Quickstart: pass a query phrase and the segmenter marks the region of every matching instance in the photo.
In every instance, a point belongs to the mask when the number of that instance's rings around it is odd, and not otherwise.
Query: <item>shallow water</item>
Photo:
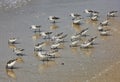
[[[105,20],[106,13],[111,10],[116,10],[120,11],[119,8],[120,10],[119,4],[120,6],[119,0],[106,0],[98,1],[100,0],[90,0],[92,1],[87,0],[83,1],[84,0],[72,0],[68,1],[68,0],[63,1],[55,0],[32,0],[27,4],[19,8],[1,9],[0,14],[0,50],[1,54],[0,61],[0,81],[5,82],[34,82],[81,82],[91,82],[95,80],[96,81],[98,77],[103,75],[106,71],[104,70],[109,70],[110,66],[112,65],[114,66],[120,59],[119,53],[120,53],[119,37],[120,15],[118,11],[118,17],[113,18],[115,19],[110,19],[110,23],[108,27],[112,30],[110,32],[111,36],[106,36],[104,37],[100,36],[98,30],[97,32],[97,27],[100,21]],[[64,48],[59,51],[60,58],[56,58],[55,60],[48,62],[44,63],[39,60],[33,53],[33,47],[36,43],[44,41],[42,38],[34,34],[29,28],[32,24],[42,25],[42,30],[45,31],[52,31],[53,33],[52,35],[62,32],[63,32],[68,35],[65,40],[67,41],[62,47]],[[69,46],[70,40],[70,36],[80,31],[85,28],[89,28],[89,30],[87,34],[89,34],[90,35],[86,38],[89,38],[93,36],[99,36],[96,40],[96,45],[94,45],[94,48],[86,49],[74,48],[70,48]],[[17,47],[23,48],[25,49],[24,54],[25,52],[26,56],[23,56],[24,62],[25,63],[19,63],[15,65],[19,69],[15,69],[12,71],[6,71],[5,66],[7,61],[13,58],[17,57],[12,51],[11,47],[15,47],[15,46],[9,46],[8,44],[8,40],[10,37],[14,37],[18,38],[18,42],[21,44],[16,44],[16,48]],[[91,22],[83,11],[85,8],[97,10],[100,12],[100,18],[98,22]],[[82,21],[82,25],[78,26],[79,25],[73,25],[71,19],[72,18],[68,15],[72,12],[80,13],[84,18]],[[53,25],[46,19],[51,15],[59,16],[61,19],[54,25]],[[49,43],[45,48],[45,49],[49,49]],[[99,82],[99,78],[98,81],[96,82]],[[108,78],[111,79],[113,78]]]

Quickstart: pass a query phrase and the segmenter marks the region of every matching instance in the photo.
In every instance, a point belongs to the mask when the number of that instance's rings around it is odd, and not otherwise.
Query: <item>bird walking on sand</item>
[[[10,60],[7,62],[6,69],[13,69],[16,62],[24,62],[22,58],[20,57],[18,57],[18,58]]]

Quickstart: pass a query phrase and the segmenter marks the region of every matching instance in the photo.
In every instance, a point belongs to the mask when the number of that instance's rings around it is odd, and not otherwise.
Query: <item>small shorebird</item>
[[[50,48],[53,49],[58,49],[58,48],[60,45],[60,43],[56,43],[52,44]]]
[[[103,30],[103,26],[101,25],[99,25],[97,29],[99,30],[97,31],[102,31]]]
[[[105,26],[109,25],[108,24],[108,20],[104,20],[106,21],[100,22],[100,25]]]
[[[11,38],[8,40],[8,44],[14,44],[15,43],[17,39],[15,38]]]
[[[18,57],[18,58],[10,60],[7,62],[6,69],[13,69],[16,62],[23,62],[23,59],[20,57]]]
[[[40,32],[41,36],[43,36],[44,39],[50,39],[50,34],[52,34],[52,32]]]
[[[64,42],[64,38],[67,37],[67,34],[63,34],[63,32],[57,34],[53,36],[52,36],[51,40],[55,42],[55,43],[59,43]]]
[[[64,38],[57,38],[53,41],[56,43],[64,43]]]
[[[72,20],[76,19],[81,17],[81,15],[76,13],[71,13],[70,15],[72,18]]]
[[[43,42],[36,44],[34,47],[34,51],[42,51],[42,47],[45,46],[45,42]]]
[[[49,61],[49,59],[51,56],[45,51],[38,51],[37,54],[41,59],[44,63],[44,61]]]
[[[85,42],[79,45],[81,46],[79,47],[84,48],[88,48],[91,44],[91,42]]]
[[[7,63],[6,68],[9,69],[13,69],[14,64],[16,63],[17,59],[12,59],[14,60],[9,60]]]
[[[93,21],[97,21],[98,19],[98,15],[97,17],[96,15],[89,18]]]
[[[60,33],[59,33],[51,37],[51,40],[54,41],[57,39],[58,39],[63,36],[63,32],[62,32]]]
[[[31,24],[30,29],[34,30],[34,32],[38,32],[36,31],[40,32],[41,30],[40,31],[41,25],[32,25]]]
[[[86,32],[88,32],[88,28],[86,28],[82,30],[79,34],[82,36],[86,36]]]
[[[79,39],[81,39],[81,35],[79,33],[71,36],[71,41],[81,40]]]
[[[87,42],[91,42],[96,41],[94,40],[98,37],[96,36],[94,37],[93,37],[87,40],[89,41]]]
[[[73,22],[73,24],[81,25],[80,24],[81,19],[74,19]]]
[[[107,17],[115,17],[117,12],[119,11],[111,11],[107,13]]]
[[[96,16],[99,17],[99,12],[97,11],[93,11],[92,14],[92,16]]]
[[[84,12],[88,14],[90,14],[94,11],[86,9],[85,9]]]
[[[55,58],[57,53],[58,53],[58,50],[50,50],[48,53],[51,58]]]
[[[72,43],[68,46],[73,47],[77,47],[79,42],[81,41],[77,40],[74,40],[76,41],[70,42]]]
[[[48,20],[52,21],[52,23],[56,23],[56,19],[57,20],[61,18],[54,16],[49,16]]]
[[[92,10],[85,9],[84,11],[85,13],[90,15],[90,17],[93,16],[98,16],[99,12]]]
[[[97,37],[98,36],[95,36],[93,37],[89,39],[88,38],[88,42],[92,43],[90,44],[92,45],[95,40]]]
[[[109,30],[103,30],[99,31],[101,36],[105,36],[109,35]]]
[[[13,53],[14,51],[16,55],[19,56],[23,56],[23,53],[24,49],[18,48],[14,48],[13,51]]]

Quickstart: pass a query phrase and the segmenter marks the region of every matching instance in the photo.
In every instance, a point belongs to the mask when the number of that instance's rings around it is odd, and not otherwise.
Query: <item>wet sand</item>
[[[65,0],[64,3],[57,0],[48,1],[46,1],[35,0],[30,2],[26,5],[22,7],[16,9],[4,10],[2,9],[0,12],[0,55],[0,72],[1,76],[0,77],[0,81],[5,82],[119,82],[120,80],[120,73],[119,75],[120,69],[120,54],[119,56],[120,50],[120,31],[119,33],[120,27],[119,29],[120,23],[120,9],[119,5],[120,5],[119,0],[95,0],[87,1],[89,0],[81,1],[77,0],[69,2]],[[63,32],[68,35],[65,40],[68,41],[62,45],[63,49],[60,50],[58,54],[59,57],[54,59],[55,60],[44,63],[38,59],[40,58],[33,54],[33,48],[36,43],[44,41],[39,35],[33,33],[29,28],[32,24],[42,25],[42,30],[45,31],[52,31],[53,35],[60,32]],[[90,28],[87,34],[91,35],[86,38],[88,38],[94,36],[98,36],[98,37],[95,42],[94,48],[86,49],[80,49],[79,47],[75,48],[70,48],[69,46],[70,40],[70,36],[80,31],[85,28]],[[110,23],[108,27],[106,27],[110,29],[110,36],[100,36],[98,30],[97,32],[97,27],[100,21],[105,20],[106,13],[111,10],[118,10],[117,17],[109,19]],[[14,47],[18,47],[23,48],[26,50],[23,52],[27,55],[22,57],[24,61],[24,63],[18,63],[15,65],[18,69],[11,70],[7,70],[5,69],[6,63],[8,60],[18,57],[13,53],[12,49]],[[95,22],[90,21],[87,16],[83,11],[83,10],[87,8],[88,9],[98,10],[100,13],[100,17],[99,21]],[[72,18],[68,15],[72,12],[80,13],[84,18],[84,20],[82,20],[82,25],[78,26],[79,25],[73,25],[71,19]],[[55,15],[60,17],[61,19],[54,25],[53,25],[46,19],[51,15]],[[14,37],[18,38],[18,42],[21,44],[12,45],[8,45],[8,40],[10,37]],[[47,46],[45,47],[47,50],[50,45],[49,41],[47,42]]]

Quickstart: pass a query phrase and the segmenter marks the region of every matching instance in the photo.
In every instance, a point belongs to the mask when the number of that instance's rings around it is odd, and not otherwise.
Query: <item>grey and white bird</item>
[[[107,13],[107,16],[110,17],[115,17],[117,12],[119,11],[111,11]]]
[[[13,59],[8,61],[6,65],[6,69],[13,69],[15,64],[18,62],[24,62],[22,58],[20,57]]]
[[[99,31],[101,36],[105,36],[109,35],[109,30],[101,30],[103,31]]]
[[[87,31],[88,33],[88,28],[86,28],[82,30],[79,34],[82,36],[86,36]]]
[[[14,44],[17,40],[17,38],[9,38],[8,43],[9,44]]]
[[[45,46],[46,43],[44,42],[43,42],[36,44],[34,47],[34,51],[42,51],[42,47]]]
[[[109,20],[107,20],[100,22],[100,25],[105,26],[107,26],[109,22],[107,21]]]
[[[23,56],[24,54],[23,53],[24,49],[20,48],[14,48],[13,51],[17,56]]]
[[[100,25],[97,27],[98,31],[102,31],[103,30],[103,26],[101,25]]]
[[[59,43],[55,43],[51,45],[50,48],[53,49],[58,49],[61,44]]]
[[[31,25],[30,28],[32,30],[34,30],[34,32],[38,32],[36,31],[40,32],[41,31],[40,27],[41,29],[41,25]]]
[[[91,44],[91,42],[85,42],[81,44],[80,43],[80,48],[88,48]]]
[[[70,15],[72,18],[72,20],[77,19],[81,17],[81,15],[76,13],[71,13]]]
[[[51,36],[52,32],[40,32],[40,35],[45,39],[50,39],[50,34]]]
[[[78,40],[74,40],[76,41],[72,41],[69,46],[72,47],[77,47],[79,42],[81,41]]]
[[[50,16],[49,15],[48,20],[52,21],[52,23],[56,23],[56,20],[61,19],[59,17],[55,16]]]
[[[96,15],[89,18],[93,21],[97,21],[98,19],[98,15],[97,17]]]
[[[81,19],[74,19],[73,22],[73,24],[81,25],[80,24]]]
[[[43,62],[45,61],[49,61],[49,59],[51,56],[45,51],[38,51],[37,53],[38,57],[40,57]]]

